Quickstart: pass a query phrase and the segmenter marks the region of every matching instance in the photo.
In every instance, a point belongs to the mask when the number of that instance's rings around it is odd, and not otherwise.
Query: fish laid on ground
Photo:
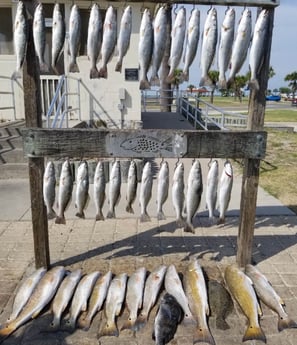
[[[151,310],[155,304],[160,290],[163,283],[167,267],[165,265],[161,265],[151,272],[148,277],[145,284],[143,299],[143,306],[139,315],[136,321],[134,329],[138,330],[145,326],[148,320],[149,314]]]
[[[118,336],[119,334],[118,328],[116,322],[116,317],[120,314],[124,300],[125,296],[127,279],[127,273],[121,273],[113,278],[110,284],[107,295],[105,305],[105,310],[104,308],[105,313],[106,321],[102,326],[100,330],[98,335],[99,337],[104,336]]]
[[[92,6],[89,18],[88,28],[87,45],[87,55],[89,60],[91,64],[90,75],[90,79],[99,78],[99,74],[98,70],[96,66],[97,62],[100,52],[102,41],[102,20],[98,4],[94,3]]]
[[[48,219],[52,219],[56,217],[56,213],[53,208],[53,206],[55,202],[55,195],[56,197],[55,189],[56,185],[55,168],[53,161],[49,161],[45,169],[43,180],[43,197],[47,210],[47,217]]]
[[[22,67],[24,62],[26,53],[28,36],[28,27],[27,14],[25,6],[23,2],[19,0],[17,7],[14,25],[13,41],[14,43],[14,50],[16,57],[16,70],[13,75],[13,77],[19,76]]]
[[[66,323],[67,328],[71,329],[71,330],[75,329],[77,319],[80,313],[87,310],[87,304],[93,288],[96,282],[100,275],[99,271],[95,271],[86,275],[82,277],[77,286],[73,296],[70,308],[70,313],[69,318]]]
[[[242,14],[236,33],[232,49],[232,52],[230,62],[230,69],[227,84],[227,88],[230,88],[234,82],[235,75],[239,72],[246,58],[251,39],[252,29],[252,18],[250,9],[245,9]]]
[[[132,329],[133,331],[137,318],[139,309],[142,307],[143,300],[144,288],[146,276],[146,271],[145,267],[140,267],[130,276],[127,284],[126,303],[127,308],[129,312],[129,316],[127,321],[123,325],[121,330],[128,329]]]
[[[192,10],[187,29],[187,35],[184,60],[184,65],[183,69],[182,78],[185,82],[189,80],[189,69],[193,62],[196,55],[199,41],[200,31],[200,11],[196,8]]]
[[[63,164],[62,166],[59,183],[58,198],[58,214],[55,220],[56,225],[57,224],[66,224],[66,221],[64,213],[71,201],[72,196],[73,184],[73,179],[71,167],[69,160],[66,160]]]
[[[104,275],[100,276],[95,285],[89,299],[88,308],[87,312],[83,314],[81,318],[78,321],[78,326],[84,330],[88,330],[90,327],[92,320],[95,315],[102,307],[107,295],[108,290],[112,277],[112,273],[113,272],[109,271]]]
[[[223,89],[227,88],[226,76],[225,74],[228,68],[230,61],[232,50],[232,46],[234,41],[235,21],[235,11],[233,8],[229,8],[226,12],[221,28],[220,39],[218,51],[218,57],[219,79],[218,84],[219,88]]]
[[[147,75],[150,65],[152,57],[153,47],[153,26],[151,16],[149,9],[145,9],[141,21],[139,34],[138,53],[139,65],[140,69],[140,73],[139,77],[140,81],[139,89],[142,90],[146,89],[150,89],[150,84],[148,80]]]
[[[160,220],[165,220],[166,218],[165,216],[162,208],[168,197],[169,185],[169,170],[168,163],[169,162],[165,161],[161,163],[161,165],[160,170],[158,175],[157,196],[157,219]]]
[[[166,45],[167,33],[167,15],[165,6],[162,6],[159,8],[153,23],[153,49],[152,58],[151,79],[151,83],[159,84],[159,78],[158,73],[164,54]]]
[[[215,318],[215,324],[217,328],[223,330],[230,329],[230,327],[226,321],[226,317],[232,312],[234,308],[231,296],[224,286],[219,282],[211,279],[207,281],[208,300],[210,311],[210,316]]]
[[[210,344],[215,345],[214,339],[210,332],[207,322],[207,316],[209,316],[209,309],[207,293],[205,281],[202,269],[201,268],[196,259],[191,261],[186,269],[183,282],[184,282],[185,292],[188,299],[190,308],[195,318],[197,323],[197,327],[195,331],[194,340],[194,344],[201,342],[205,342]]]
[[[190,170],[188,178],[187,190],[186,199],[186,223],[184,227],[184,231],[194,233],[193,221],[193,217],[194,217],[199,207],[203,190],[202,174],[201,170],[200,161],[195,160]]]
[[[62,314],[68,305],[74,293],[74,291],[82,275],[82,272],[79,268],[66,276],[59,287],[52,304],[52,309],[53,319],[50,326],[54,329],[60,328],[61,318]]]
[[[117,43],[118,52],[119,56],[118,55],[118,60],[115,67],[115,71],[121,72],[122,70],[122,65],[124,56],[126,55],[129,48],[132,28],[132,7],[128,5],[125,9],[121,19],[119,35]]]
[[[219,204],[218,206],[219,208],[219,219],[218,224],[224,224],[225,222],[225,214],[228,208],[231,197],[232,188],[233,184],[233,171],[231,163],[229,161],[225,161],[224,168],[220,179],[219,192],[218,200]]]
[[[263,64],[266,51],[265,46],[266,48],[266,43],[268,32],[269,20],[270,18],[268,9],[263,9],[260,13],[257,19],[254,29],[251,45],[249,57],[249,63],[251,75],[249,85],[251,89],[259,90],[259,84],[257,78],[260,70]]]
[[[75,73],[79,72],[79,68],[77,64],[77,57],[79,53],[80,46],[81,32],[81,19],[79,10],[78,5],[74,4],[71,9],[69,23],[69,48],[70,58],[69,69],[68,67],[69,72]]]
[[[0,330],[0,343],[11,334],[18,328],[24,324],[32,318],[36,318],[39,314],[48,304],[52,299],[55,294],[58,287],[61,281],[65,274],[65,268],[61,266],[57,266],[45,273],[34,290],[32,294],[27,303],[20,313],[16,319],[12,321],[5,324]]]
[[[212,82],[208,75],[209,70],[213,62],[216,50],[217,40],[218,35],[217,20],[217,11],[213,6],[208,12],[204,27],[202,38],[201,59],[201,79],[199,85],[201,86],[212,85]]]
[[[178,324],[180,323],[183,317],[183,312],[181,307],[174,297],[170,294],[166,293],[161,299],[157,314],[156,315],[154,323],[154,328],[153,332],[152,337],[156,345],[163,345],[168,343],[172,339],[173,339],[177,329]]]
[[[88,164],[86,161],[82,161],[78,168],[76,183],[76,197],[75,206],[78,210],[76,214],[77,217],[81,218],[85,218],[84,209],[86,208],[89,198],[89,181]]]
[[[132,160],[130,164],[128,172],[127,189],[127,193],[126,198],[127,202],[126,211],[129,213],[133,213],[134,215],[134,209],[133,211],[132,205],[134,202],[136,198],[138,181],[137,180],[137,171],[136,162]]]
[[[175,71],[178,67],[182,56],[185,37],[186,29],[186,9],[182,6],[178,11],[172,30],[171,35],[171,42],[170,55],[168,63],[170,68],[166,81],[169,83],[174,83],[175,75]]]
[[[147,212],[147,207],[152,195],[152,191],[153,179],[151,163],[147,161],[143,169],[141,182],[140,191],[139,201],[141,210],[140,222],[144,222],[152,220],[150,218],[150,217]]]
[[[13,305],[12,307],[12,311],[7,321],[10,322],[16,319],[28,301],[34,290],[39,282],[46,272],[47,270],[44,268],[40,268],[37,270],[25,280],[19,288],[14,299]]]
[[[184,221],[182,215],[182,213],[184,205],[184,167],[183,163],[179,163],[175,169],[173,177],[172,192],[172,201],[176,214],[176,222],[178,227],[183,227],[184,225]]]
[[[117,37],[117,22],[116,11],[113,6],[109,6],[106,12],[103,28],[103,37],[101,49],[102,60],[102,64],[99,73],[99,77],[107,79],[108,74],[107,69],[107,65],[111,58],[115,48]]]
[[[113,163],[113,165],[111,171],[109,183],[109,210],[107,214],[107,218],[114,218],[116,217],[115,212],[115,207],[118,203],[120,199],[121,181],[121,174],[120,161],[117,161]]]
[[[33,38],[35,49],[36,54],[38,57],[41,72],[47,72],[50,70],[45,62],[44,57],[46,41],[45,20],[43,12],[43,7],[41,3],[39,3],[36,8],[34,13],[33,24]]]
[[[211,162],[207,177],[206,196],[206,206],[208,210],[209,218],[212,222],[214,219],[214,211],[216,207],[217,196],[218,182],[218,177],[219,169],[218,162],[219,161],[215,160]]]
[[[163,141],[161,141],[153,137],[139,136],[138,136],[131,139],[127,139],[120,144],[121,147],[126,150],[131,150],[138,153],[149,152],[158,152],[158,154],[161,150],[165,150],[171,152],[173,151],[172,140],[171,136]]]
[[[251,279],[240,270],[237,265],[233,264],[226,267],[225,272],[225,281],[227,285],[229,291],[233,297],[239,305],[242,311],[248,320],[248,326],[245,333],[243,337],[243,341],[252,340],[257,340],[262,341],[266,343],[266,337],[259,324],[258,316],[262,314],[252,283]]]
[[[257,295],[263,303],[264,303],[275,312],[278,314],[278,330],[281,331],[288,328],[297,328],[297,323],[290,318],[284,309],[285,304],[281,298],[276,292],[266,277],[255,267],[249,264],[245,268],[246,275],[252,280],[253,284],[255,290]]]
[[[189,307],[189,302],[187,297],[185,294],[181,281],[174,265],[172,263],[167,269],[165,277],[165,286],[166,292],[173,296],[179,304],[183,310],[184,314],[184,323],[187,324],[196,324],[196,322],[192,313]]]
[[[65,27],[65,23],[61,10],[60,4],[56,3],[54,7],[53,13],[52,34],[52,60],[51,65],[56,74],[60,74],[59,73],[56,66],[59,58],[62,52],[62,51],[64,44],[66,31]]]
[[[100,220],[104,220],[104,218],[102,210],[106,197],[105,189],[106,187],[106,181],[104,169],[104,165],[102,161],[99,161],[97,164],[94,175],[94,199],[96,210],[96,221]]]

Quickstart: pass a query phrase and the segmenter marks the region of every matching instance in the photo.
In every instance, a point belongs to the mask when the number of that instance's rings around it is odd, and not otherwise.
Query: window
[[[4,55],[12,55],[14,54],[13,41],[13,29],[12,16],[12,12],[11,8],[0,7],[0,54]]]

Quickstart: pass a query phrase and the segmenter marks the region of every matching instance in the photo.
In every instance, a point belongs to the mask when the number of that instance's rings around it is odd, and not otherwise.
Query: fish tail
[[[137,331],[144,327],[147,323],[148,319],[148,315],[144,313],[140,313],[140,314],[137,319],[134,325],[133,330]]]
[[[129,204],[131,203],[127,204],[126,208],[126,212],[133,214],[134,214],[134,209],[133,209],[131,204]]]
[[[257,80],[255,79],[251,79],[253,80],[250,80],[249,84],[249,88],[255,90],[259,90],[259,84]]]
[[[113,210],[109,210],[107,214],[107,218],[116,218],[115,211]]]
[[[219,88],[224,90],[227,89],[227,83],[226,79],[220,79],[218,83]]]
[[[91,68],[90,73],[90,79],[95,79],[99,78],[99,74],[98,70],[96,66],[95,66]]]
[[[71,62],[69,65],[69,72],[75,73],[79,73],[80,71],[78,66],[76,62]]]
[[[266,337],[263,331],[260,326],[255,326],[249,325],[243,338],[243,342],[245,341],[252,340],[256,340],[263,341],[265,344],[266,342]]]
[[[21,76],[21,72],[19,68],[18,70],[17,70],[14,72],[13,73],[11,77],[11,78],[15,80],[16,79],[20,78]]]
[[[278,322],[278,331],[280,332],[284,330],[284,329],[293,328],[297,328],[297,323],[293,320],[288,317],[282,318],[284,317],[279,317]]]
[[[45,73],[49,72],[49,67],[45,62],[41,62],[40,65],[40,71]]]
[[[217,224],[218,225],[225,224],[225,217],[223,216],[221,216],[218,221]]]
[[[185,222],[183,218],[182,217],[181,215],[180,217],[176,219],[176,223],[178,228],[183,228],[185,226]]]
[[[145,79],[141,80],[140,83],[139,89],[141,90],[150,89],[151,87],[150,83],[146,77]]]
[[[230,89],[232,86],[234,82],[234,77],[231,77],[227,82],[226,87],[227,85],[227,89]]]
[[[167,76],[166,81],[166,82],[170,84],[174,82],[174,75],[175,74],[171,73]]]
[[[115,67],[115,71],[120,72],[121,74],[122,70],[122,60],[120,60],[116,63]]]
[[[78,212],[74,215],[80,218],[85,219],[85,215],[83,210],[82,212]]]
[[[0,343],[2,343],[7,337],[13,333],[16,329],[15,323],[11,322],[13,323],[9,323],[3,326],[4,327],[0,329]]]
[[[146,213],[142,213],[140,218],[140,222],[147,222],[151,221],[151,219],[149,215],[145,212]]]
[[[110,323],[106,322],[106,323],[102,329],[100,330],[98,335],[99,337],[106,336],[114,336],[118,337],[119,335],[119,331],[115,322]]]
[[[57,217],[56,212],[51,208],[47,214],[47,218],[49,219],[53,219]]]
[[[55,220],[55,223],[58,224],[64,224],[64,225],[66,224],[66,220],[64,215],[60,216],[57,216]]]
[[[160,80],[158,75],[154,75],[156,76],[152,76],[150,80],[150,83],[154,85],[155,86],[160,86]]]
[[[207,344],[215,345],[215,341],[213,337],[208,328],[203,328],[199,327],[196,331],[194,337],[193,344],[196,344],[200,342],[209,343]]]
[[[87,317],[80,317],[77,322],[77,326],[81,329],[85,330],[85,331],[89,330],[91,323],[91,318]]]
[[[96,221],[104,220],[105,219],[103,215],[102,210],[100,210],[96,215]]]
[[[184,224],[184,229],[182,229],[186,232],[188,232],[195,233],[194,228],[192,224],[188,222],[186,222],[185,226]]]
[[[106,80],[108,76],[107,67],[108,66],[104,66],[100,68],[99,73],[99,77],[101,78],[105,78]]]
[[[183,71],[181,75],[181,80],[184,81],[188,81],[189,80],[189,76],[188,69],[187,71]]]
[[[158,212],[157,215],[157,219],[160,220],[166,220],[166,217],[163,211],[162,210]]]

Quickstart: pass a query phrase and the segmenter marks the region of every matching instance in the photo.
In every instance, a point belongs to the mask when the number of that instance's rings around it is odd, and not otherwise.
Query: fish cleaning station
[[[34,271],[27,280],[23,278],[0,319],[0,344],[32,344],[189,344],[234,345],[242,342],[278,344],[286,338],[289,345],[293,345],[297,324],[296,310],[285,309],[283,302],[265,276],[271,265],[256,265],[265,247],[254,243],[260,164],[266,153],[267,133],[263,130],[275,8],[281,4],[279,0],[194,0],[169,1],[161,4],[157,1],[102,2],[86,1],[47,1],[23,0],[12,5],[15,16],[14,45],[17,65],[13,72],[12,83],[22,83],[23,100],[15,103],[14,112],[23,111],[26,126],[21,129],[24,151],[28,160],[31,212],[30,229],[24,237],[33,235]],[[201,45],[201,87],[210,85],[209,71],[215,55],[220,56],[220,84],[223,89],[230,87],[248,54],[251,73],[248,115],[236,118],[236,125],[245,120],[245,127],[228,127],[228,120],[220,121],[204,113],[204,107],[211,107],[202,99],[179,91],[175,73],[182,64],[182,56],[185,48],[182,75],[183,80],[188,81],[198,44]],[[242,160],[240,195],[236,195],[240,205],[237,221],[226,215],[236,174],[231,165],[232,160]],[[245,26],[243,32],[234,30],[231,41],[223,44],[223,34],[229,27],[217,25],[217,10],[224,6],[226,22],[235,28],[235,12],[242,14],[238,25]],[[147,91],[158,89],[157,111],[146,111]],[[203,195],[207,207],[206,216],[197,216]],[[71,197],[75,199],[75,217],[70,219],[67,209],[72,204]],[[296,299],[282,288],[283,298],[296,304]],[[91,220],[87,211],[89,199],[93,203],[94,215]],[[167,214],[166,199],[171,201],[174,216]],[[200,11],[207,11],[205,23],[200,22]],[[241,58],[234,53],[235,44],[240,45]],[[257,16],[252,22],[250,8],[256,9]],[[231,60],[234,70],[226,77]],[[232,228],[232,236],[221,235]],[[286,240],[279,235],[277,241],[281,243]],[[71,250],[66,250],[66,243],[71,243]],[[223,171],[219,182],[219,165]],[[30,322],[30,328],[20,328]],[[157,212],[152,214],[152,203]],[[13,120],[21,118],[15,114]]]

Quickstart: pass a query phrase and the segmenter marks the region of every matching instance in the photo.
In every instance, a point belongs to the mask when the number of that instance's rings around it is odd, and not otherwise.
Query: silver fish
[[[140,84],[139,89],[142,90],[146,89],[150,89],[150,84],[147,77],[147,72],[148,72],[152,57],[153,45],[153,26],[151,16],[149,9],[145,9],[141,20],[139,36],[138,53],[140,70],[140,74],[139,78],[140,80]]]
[[[245,268],[245,272],[248,277],[252,280],[253,284],[255,290],[257,295],[260,299],[264,303],[275,312],[278,314],[278,332],[288,328],[297,328],[297,323],[290,318],[286,312],[284,308],[285,304],[281,298],[274,289],[271,284],[265,276],[255,267],[249,264]]]
[[[107,65],[111,58],[115,48],[117,37],[117,22],[116,13],[115,9],[110,5],[107,10],[104,22],[103,29],[103,37],[101,50],[102,58],[102,63],[101,67],[99,71],[99,76],[106,79],[108,75],[107,69]]]
[[[186,219],[186,223],[184,227],[184,231],[194,233],[193,218],[199,207],[203,190],[203,186],[202,177],[201,167],[199,161],[195,160],[190,170],[188,178],[187,190],[186,199],[186,210],[187,214]]]
[[[76,183],[77,183],[76,190],[76,198],[75,207],[79,210],[76,214],[77,217],[81,218],[85,218],[84,209],[86,208],[88,200],[89,200],[89,192],[88,194],[89,186],[89,185],[88,162],[84,161],[78,167]]]
[[[54,7],[53,13],[52,34],[52,61],[51,65],[56,74],[59,74],[56,66],[64,45],[65,37],[65,22],[61,11],[60,4],[56,3]]]
[[[219,161],[215,160],[211,162],[210,168],[207,176],[206,197],[206,204],[208,211],[210,220],[213,221],[214,219],[214,211],[216,207],[217,196],[218,180],[218,162]]]
[[[224,165],[224,169],[221,176],[220,180],[219,189],[219,194],[218,198],[219,206],[218,204],[220,214],[218,224],[224,224],[225,220],[225,214],[228,208],[231,196],[232,189],[233,183],[233,171],[231,163],[227,160]]]
[[[265,51],[265,42],[267,39],[268,28],[269,22],[269,12],[267,9],[263,9],[260,13],[257,19],[254,29],[250,51],[249,58],[249,63],[251,75],[249,85],[251,89],[259,90],[259,84],[257,78],[257,76],[263,64]]]
[[[153,48],[152,59],[151,78],[151,82],[158,84],[159,80],[158,72],[164,55],[166,43],[167,27],[167,17],[166,8],[163,6],[159,8],[159,9],[154,20],[153,25],[154,34],[153,37]]]
[[[98,4],[96,3],[92,5],[88,26],[87,51],[88,58],[91,64],[90,77],[91,79],[95,78],[99,78],[99,73],[96,65],[100,52],[102,41],[102,20]]]
[[[146,275],[146,270],[144,267],[140,267],[129,277],[127,285],[126,302],[127,308],[129,311],[129,316],[127,321],[123,324],[122,329],[134,329],[135,324],[137,319],[138,310],[142,307],[144,288]]]
[[[230,69],[227,84],[228,89],[233,83],[235,76],[240,70],[246,58],[251,39],[252,29],[252,17],[250,9],[245,9],[242,14],[239,23],[236,33],[232,49],[232,52],[230,62]]]
[[[145,152],[157,152],[161,150],[165,150],[171,152],[172,152],[173,148],[172,147],[172,141],[171,137],[170,137],[162,142],[156,138],[144,136],[138,136],[131,139],[127,139],[123,142],[122,142],[120,146],[124,149],[127,150],[132,150],[132,151],[140,153]]]
[[[53,319],[51,323],[51,328],[56,329],[60,327],[61,318],[62,314],[66,308],[72,297],[75,289],[78,283],[81,278],[82,272],[79,268],[66,276],[59,287],[53,301],[52,306]]]
[[[105,308],[106,323],[102,327],[99,332],[99,337],[104,336],[118,336],[119,333],[116,322],[116,317],[120,314],[124,300],[125,296],[126,289],[127,275],[126,273],[122,273],[113,278],[110,285],[106,299]]]
[[[12,308],[12,311],[7,321],[11,321],[15,320],[22,310],[28,301],[34,290],[39,282],[46,272],[47,271],[46,269],[42,267],[37,270],[25,280],[19,288],[15,296]]]
[[[106,181],[105,177],[104,166],[102,161],[99,161],[96,167],[94,177],[94,200],[96,208],[96,221],[100,220],[104,220],[104,216],[103,215],[102,210],[106,197],[105,189],[106,187]]]
[[[70,61],[68,70],[73,73],[77,73],[79,72],[79,68],[77,64],[77,60],[76,60],[79,53],[81,34],[81,19],[79,10],[78,5],[74,4],[71,9],[70,17],[69,22],[69,45]]]
[[[205,22],[202,39],[201,58],[201,79],[199,84],[200,86],[211,85],[212,83],[208,75],[209,70],[213,62],[216,50],[218,32],[217,23],[217,11],[213,6],[209,11]]]
[[[24,308],[23,308],[21,312],[16,319],[4,325],[0,330],[0,343],[11,334],[18,328],[24,324],[32,318],[37,317],[40,313],[48,304],[52,300],[61,281],[65,274],[65,268],[61,266],[57,266],[46,272],[39,282]]]
[[[71,166],[69,160],[66,160],[63,164],[62,166],[60,178],[59,182],[58,201],[58,214],[55,220],[56,225],[57,224],[66,224],[66,221],[64,213],[71,201],[72,196],[73,184],[73,180]]]
[[[115,71],[121,72],[123,59],[127,52],[129,48],[132,28],[132,7],[128,5],[125,9],[121,19],[119,35],[117,43],[118,50],[119,56],[118,55],[118,60],[115,67]]]
[[[102,307],[107,295],[108,290],[112,277],[112,273],[113,272],[109,271],[104,275],[100,276],[95,285],[91,294],[88,305],[88,310],[83,317],[78,320],[78,323],[79,327],[85,329],[83,330],[88,330],[92,321],[92,320],[95,315]]]
[[[168,197],[169,185],[169,170],[168,163],[169,162],[166,161],[162,162],[158,176],[157,197],[157,218],[158,220],[162,220],[166,219],[162,208]]]
[[[143,301],[143,306],[135,324],[135,330],[138,330],[145,326],[148,320],[149,314],[151,310],[155,304],[160,290],[163,283],[167,267],[165,265],[161,265],[155,269],[149,275],[146,281],[144,290]]]
[[[226,76],[225,74],[228,68],[230,61],[232,51],[232,47],[234,39],[235,23],[235,11],[233,8],[229,8],[225,13],[225,17],[221,26],[220,39],[218,51],[218,56],[219,78],[218,85],[222,90],[227,88]]]
[[[196,55],[199,41],[200,31],[200,11],[196,8],[192,10],[187,29],[187,35],[185,51],[184,64],[182,76],[183,80],[188,81],[189,79],[189,69],[193,62]]]
[[[41,3],[39,3],[35,10],[34,14],[33,23],[33,38],[35,49],[36,54],[38,57],[41,72],[47,72],[50,70],[45,62],[44,57],[46,40],[45,23],[45,19],[43,13],[43,8]]]
[[[141,222],[151,221],[150,217],[147,212],[147,207],[152,195],[152,189],[153,179],[151,163],[147,161],[143,169],[140,190],[139,200],[141,211],[140,223]]]
[[[184,225],[184,221],[182,215],[184,204],[184,167],[183,163],[179,163],[175,169],[173,177],[172,190],[172,200],[173,206],[175,210],[176,216],[176,222],[178,227],[183,227]]]
[[[121,181],[121,174],[120,161],[116,161],[113,165],[111,171],[109,183],[109,210],[107,214],[107,218],[114,218],[116,217],[115,212],[115,207],[118,203],[120,199]]]
[[[173,296],[167,293],[161,298],[161,299],[157,314],[155,318],[154,324],[154,328],[153,332],[152,337],[156,345],[163,345],[168,343],[172,339],[173,339],[177,329],[178,324],[181,322],[183,315],[182,309],[179,304]]]
[[[28,29],[27,14],[24,3],[21,1],[19,1],[17,7],[14,25],[13,41],[14,43],[14,50],[16,57],[16,70],[12,77],[17,77],[20,73],[20,71],[23,65],[25,58],[27,46],[28,33]]]
[[[77,319],[81,311],[87,311],[87,304],[93,288],[96,282],[100,275],[99,271],[95,271],[84,276],[79,282],[74,293],[71,304],[70,309],[70,313],[69,318],[66,323],[66,326],[71,329],[75,329]]]
[[[186,11],[184,7],[181,7],[178,11],[172,30],[171,35],[171,44],[169,61],[168,61],[170,68],[166,81],[173,84],[175,76],[175,71],[178,67],[182,56],[185,37],[186,29]]]
[[[173,296],[179,304],[183,310],[184,312],[184,323],[187,324],[196,324],[196,322],[192,313],[189,307],[189,302],[187,296],[186,296],[181,282],[175,267],[174,265],[170,265],[167,269],[165,277],[165,286],[166,292]]]
[[[136,198],[138,181],[137,180],[137,169],[135,161],[131,161],[128,172],[127,189],[127,197],[126,195],[127,202],[126,211],[130,213],[134,213],[132,206]]]
[[[47,210],[47,215],[48,219],[52,219],[56,217],[56,213],[53,208],[54,202],[55,204],[55,194],[56,196],[55,189],[56,185],[55,168],[53,161],[49,161],[45,169],[43,180],[43,196],[44,200]]]

